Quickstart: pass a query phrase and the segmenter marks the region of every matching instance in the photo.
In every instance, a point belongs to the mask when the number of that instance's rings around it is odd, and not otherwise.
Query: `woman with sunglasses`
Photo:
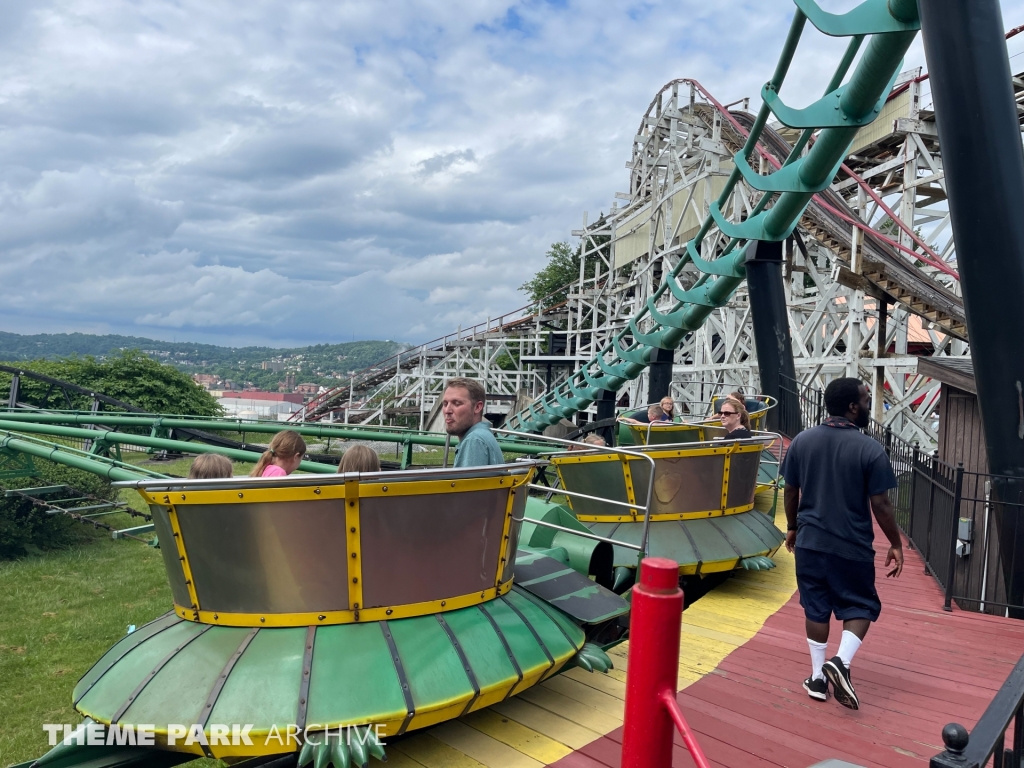
[[[749,428],[750,424],[749,415],[743,403],[730,396],[723,401],[719,414],[722,424],[727,432],[724,439],[739,439],[752,437],[752,433]]]

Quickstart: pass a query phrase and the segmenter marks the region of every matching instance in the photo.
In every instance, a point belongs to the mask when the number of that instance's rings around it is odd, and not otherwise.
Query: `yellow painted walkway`
[[[389,768],[423,767],[428,768],[530,768],[549,765],[622,725],[628,643],[624,643],[610,652],[616,668],[607,675],[575,668],[488,709],[426,730],[388,745]],[[679,674],[680,691],[713,670],[727,655],[753,637],[767,620],[788,601],[796,589],[793,557],[782,548],[774,557],[778,567],[770,571],[740,572],[687,609],[683,617]]]

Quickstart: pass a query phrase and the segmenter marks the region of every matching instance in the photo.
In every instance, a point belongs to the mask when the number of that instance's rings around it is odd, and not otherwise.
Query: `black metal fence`
[[[944,591],[944,607],[950,611],[954,602],[961,609],[1024,618],[1024,490],[1020,479],[965,471],[962,465],[955,467],[895,435],[890,428],[873,421],[865,431],[885,447],[899,484],[889,493],[898,525],[925,561],[926,571],[934,576]],[[817,425],[825,416],[823,392],[790,379],[783,379],[782,386],[797,394],[801,414],[793,416],[802,429]]]
[[[993,768],[1017,768],[1024,764],[1024,672],[1024,656],[1018,662],[970,734],[961,724],[952,723],[945,726],[941,734],[945,748],[942,753],[931,758],[929,768],[981,768],[988,765],[991,758]],[[1007,749],[1007,731],[1012,721],[1013,726],[1012,743]]]
[[[779,431],[791,438],[803,430],[817,425],[825,418],[825,412],[823,392],[784,375],[780,375],[779,420]],[[796,411],[792,409],[796,403]]]

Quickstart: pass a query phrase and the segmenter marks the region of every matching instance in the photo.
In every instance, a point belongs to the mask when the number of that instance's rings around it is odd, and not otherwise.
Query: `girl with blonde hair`
[[[286,430],[276,434],[250,473],[250,477],[282,477],[293,473],[299,466],[307,449],[303,439],[296,431]]]
[[[376,472],[381,470],[379,457],[371,448],[362,444],[354,444],[346,450],[339,465],[339,473],[356,472]]]
[[[233,476],[233,466],[231,460],[224,456],[216,453],[205,453],[196,457],[189,468],[188,479],[205,479],[228,478]]]

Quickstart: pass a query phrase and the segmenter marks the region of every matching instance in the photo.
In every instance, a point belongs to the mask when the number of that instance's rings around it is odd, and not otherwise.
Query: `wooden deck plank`
[[[452,720],[433,727],[430,731],[431,736],[489,768],[539,768],[545,764],[514,748],[493,738],[487,734],[471,727],[461,720]]]
[[[387,747],[390,762],[390,752],[398,752],[411,759],[425,768],[482,768],[482,764],[456,749],[440,741],[429,733],[420,733],[407,738]]]
[[[497,712],[489,710],[472,713],[461,721],[527,756],[547,765],[564,757],[573,751],[570,747],[546,736]]]
[[[803,615],[796,593],[793,557],[782,551],[776,557],[779,567],[769,572],[742,572],[686,609],[681,627],[678,699],[710,762],[724,768],[803,768],[831,756],[868,768],[921,768],[941,748],[940,727],[955,720],[971,728],[1024,649],[1024,622],[942,609],[942,594],[914,551],[907,548],[907,565],[900,580],[885,580],[879,558],[876,567],[883,610],[852,665],[854,682],[862,699],[862,709],[852,713],[831,700],[823,703],[809,700],[801,685],[809,670]],[[443,763],[457,767],[494,764],[507,755],[511,761],[500,765],[546,765],[560,751],[573,750],[553,764],[563,768],[619,768],[621,756],[622,723],[629,644],[625,643],[610,651],[616,667],[606,675],[574,669],[455,725],[479,735],[471,739],[458,727],[451,727],[432,743],[457,752],[471,763]],[[400,741],[405,765],[438,766],[436,746],[422,758],[413,746],[431,742]],[[673,766],[694,765],[678,737],[673,749]],[[841,624],[832,622],[829,656],[835,653],[841,633]]]

